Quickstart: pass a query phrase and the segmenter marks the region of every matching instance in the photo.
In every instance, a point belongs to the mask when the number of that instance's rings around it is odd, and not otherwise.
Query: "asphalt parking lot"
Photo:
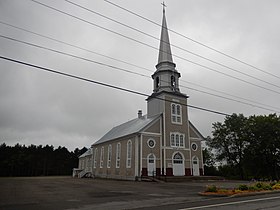
[[[96,179],[80,179],[69,177],[18,177],[16,178],[0,178],[0,209],[8,210],[13,209],[43,210],[48,209],[129,209],[145,208],[150,209],[161,207],[161,209],[169,209],[168,206],[176,204],[192,202],[198,202],[209,198],[199,196],[198,193],[204,190],[206,185],[213,184],[223,187],[232,187],[237,186],[240,182],[235,182],[223,181],[219,182],[209,181],[192,181],[181,183],[138,182]]]

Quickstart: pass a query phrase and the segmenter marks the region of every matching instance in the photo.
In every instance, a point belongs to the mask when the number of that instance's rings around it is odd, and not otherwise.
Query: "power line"
[[[64,0],[67,2],[75,6],[92,13],[102,17],[113,22],[128,28],[137,32],[143,34],[156,40],[162,41],[163,42],[167,44],[169,44],[173,47],[181,50],[188,53],[200,58],[208,61],[215,64],[228,69],[230,70],[246,76],[262,82],[273,86],[279,88],[280,88],[280,86],[272,83],[251,75],[247,73],[241,72],[243,71],[238,70],[226,65],[208,58],[193,52],[181,47],[171,44],[159,39],[159,38],[149,34],[143,31],[128,25],[116,20],[102,14],[93,10],[76,3],[73,2],[69,0]]]
[[[211,50],[224,56],[241,63],[254,69],[263,73],[274,77],[280,79],[280,76],[276,75],[264,70],[253,65],[227,54],[210,46],[191,38],[176,31],[171,29],[167,29],[171,32],[182,37],[191,41],[202,46]],[[106,2],[129,13],[134,15],[149,22],[161,27],[161,25],[156,22],[149,19],[132,11],[121,6],[108,0],[103,0]]]
[[[147,94],[129,89],[113,85],[106,83],[101,82],[94,80],[89,79],[71,74],[66,73],[56,70],[40,66],[22,61],[11,58],[10,58],[3,56],[0,55],[0,59],[1,59],[15,63],[16,63],[45,71],[52,73],[61,75],[63,76],[72,78],[80,80],[87,82],[92,83],[110,88],[115,89],[126,92],[142,96],[155,98],[156,99],[165,101],[170,102],[174,102],[171,100],[163,99],[155,96],[151,96]],[[230,115],[222,112],[221,112],[200,107],[197,106],[180,103],[179,104],[181,105],[192,108],[197,109],[203,111],[212,113],[227,116],[229,116]]]
[[[278,107],[270,106],[272,105],[265,104],[258,102],[248,99],[242,97],[227,93],[227,92],[222,91],[213,89],[213,88],[208,87],[198,84],[184,80],[181,80],[182,82],[190,84],[196,86],[212,91],[223,94],[229,96],[240,99],[246,101],[251,102],[255,104],[259,104],[265,106],[270,107],[274,109],[278,109]]]
[[[150,80],[150,76],[149,76],[132,71],[122,68],[107,64],[82,57],[67,53],[53,49],[39,45],[24,41],[9,37],[5,36],[0,34],[0,37],[3,38],[13,41],[28,45],[34,47],[35,47],[53,52],[64,55],[72,57],[89,62],[104,66],[129,73],[144,77],[149,78]],[[233,101],[247,105],[248,105],[266,110],[276,112],[280,112],[280,111],[278,111],[270,109],[260,106],[249,103],[244,102],[226,97],[200,90],[190,87],[182,85],[179,86],[181,87],[198,92],[221,98],[224,99]],[[167,81],[159,80],[165,82]]]
[[[79,59],[89,62],[104,66],[115,69],[123,71],[130,73],[132,73],[136,74],[140,76],[147,77],[146,75],[139,73],[135,72],[122,68],[107,64],[97,61],[96,61],[82,57],[67,53],[61,51],[46,47],[39,45],[24,41],[9,37],[5,36],[0,34],[0,37],[3,38],[17,42],[21,43],[35,47],[46,50],[54,52],[60,54],[68,56]]]
[[[39,45],[23,41],[9,37],[8,37],[1,35],[0,36],[1,38],[5,38],[9,40],[14,41],[25,44],[31,46],[57,53],[68,56],[73,57],[77,59],[79,59],[90,62],[100,65],[104,66],[129,73],[145,77],[150,79],[150,76],[149,76],[132,71],[114,66],[106,64],[89,59],[71,54],[56,50]],[[179,86],[187,89],[199,92],[213,96],[221,98],[228,100],[234,101],[240,103],[263,109],[270,111],[278,112],[280,111],[277,111],[260,106],[244,102],[226,97],[217,95],[218,94],[214,94],[204,91],[198,90],[194,88],[181,85]]]
[[[11,23],[4,22],[0,20],[0,23],[7,26],[33,34],[50,40],[63,44],[73,47],[80,50],[83,50],[90,53],[100,56],[116,61],[132,66],[137,68],[152,72],[152,71],[147,68],[142,67],[125,61],[111,57],[112,56],[105,55],[92,50],[87,49],[79,46],[56,39],[42,34],[29,30],[21,27],[10,24]]]
[[[154,49],[158,51],[158,48],[143,42],[127,36],[120,33],[107,28],[91,22],[73,15],[50,6],[43,3],[39,2],[35,0],[30,0],[32,1],[43,6],[61,13],[76,19],[89,24],[118,35],[120,36],[136,42],[143,45],[147,46]],[[231,75],[217,70],[209,67],[190,60],[184,58],[173,54],[173,56],[181,59],[188,62],[201,67],[209,70],[223,75],[240,81],[253,86],[258,87],[265,90],[270,91],[275,93],[280,94],[280,92],[265,87],[248,81]],[[167,53],[169,52],[164,52]]]
[[[30,33],[47,39],[60,43],[88,52],[107,58],[135,67],[148,71],[153,73],[155,71],[152,71],[147,68],[142,67],[128,62],[126,61],[120,60],[113,57],[108,56],[82,47],[65,42],[48,36],[29,30],[28,29],[17,26],[11,24],[0,20],[0,23],[10,27]],[[278,108],[273,106],[254,101],[252,100],[246,99],[242,97],[231,94],[218,90],[212,89],[214,88],[207,87],[188,81],[181,79],[181,82],[194,85],[202,88],[226,95],[243,100],[243,101],[247,101],[251,102],[255,104],[259,104],[265,106],[270,107],[274,109],[278,109]],[[195,89],[187,86],[180,85],[180,87],[183,87],[187,89],[191,89],[200,92],[200,90]],[[232,99],[228,99],[236,102],[246,104],[241,101],[236,100]],[[223,98],[223,96],[215,95],[215,94],[212,96]],[[250,104],[251,106],[255,106],[256,105]],[[272,111],[276,111],[274,110],[269,110]],[[205,91],[201,91],[203,93]],[[211,95],[211,93],[208,94]]]

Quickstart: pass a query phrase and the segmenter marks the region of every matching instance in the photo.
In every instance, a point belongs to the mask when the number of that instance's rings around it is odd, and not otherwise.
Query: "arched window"
[[[101,148],[100,159],[100,168],[103,168],[104,154],[104,147]]]
[[[180,104],[176,104],[172,103],[171,106],[171,117],[172,123],[178,124],[182,124],[182,106]]]
[[[175,132],[171,132],[170,135],[170,145],[171,147],[184,148],[185,146],[185,135],[181,133]]]
[[[174,148],[175,144],[175,134],[172,133],[171,136],[171,146],[173,146]]]
[[[94,157],[94,168],[98,167],[97,166],[97,159],[98,155],[97,157],[98,153],[98,150],[99,149],[95,148]]]
[[[127,168],[131,168],[131,164],[132,150],[132,144],[131,140],[128,140],[127,145],[127,157],[126,166]]]
[[[178,164],[182,164],[183,163],[183,159],[182,155],[178,152],[173,156],[173,163]]]
[[[171,79],[171,86],[174,87],[176,86],[175,78],[172,74]]]
[[[112,152],[112,146],[111,143],[108,147],[108,151],[107,164],[107,168],[110,168],[111,166]]]
[[[121,143],[118,143],[116,149],[116,168],[120,168],[120,164],[121,150]]]
[[[160,84],[160,82],[159,77],[156,77],[156,81],[154,82],[156,82],[155,87],[158,88],[159,88]]]

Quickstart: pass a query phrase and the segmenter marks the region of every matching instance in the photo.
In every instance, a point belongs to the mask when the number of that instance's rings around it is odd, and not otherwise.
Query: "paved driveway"
[[[204,190],[206,185],[213,184],[218,186],[229,187],[238,186],[239,182],[213,182],[201,181],[181,183],[167,183],[145,182],[122,181],[94,179],[76,179],[69,177],[34,177],[30,178],[0,178],[0,209],[26,209],[30,210],[58,209],[126,209],[144,208],[151,209],[162,206],[162,208],[178,204],[203,201],[210,198],[199,196],[197,193]]]

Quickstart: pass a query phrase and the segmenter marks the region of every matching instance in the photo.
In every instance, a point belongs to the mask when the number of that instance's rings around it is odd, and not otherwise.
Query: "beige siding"
[[[110,178],[127,179],[133,179],[135,176],[135,141],[136,135],[131,135],[131,136],[114,140],[106,143],[101,144],[94,146],[94,152],[96,147],[97,149],[98,147],[97,163],[97,167],[93,169],[94,176]],[[131,140],[132,144],[131,163],[131,167],[129,168],[128,169],[126,164],[127,158],[127,144],[128,140]],[[117,144],[120,143],[121,145],[121,151],[120,166],[118,169],[116,166],[116,154]],[[110,168],[107,167],[108,153],[108,147],[110,143],[112,146],[112,153],[111,164]],[[100,156],[101,148],[104,147],[104,159],[103,168],[100,168]]]

